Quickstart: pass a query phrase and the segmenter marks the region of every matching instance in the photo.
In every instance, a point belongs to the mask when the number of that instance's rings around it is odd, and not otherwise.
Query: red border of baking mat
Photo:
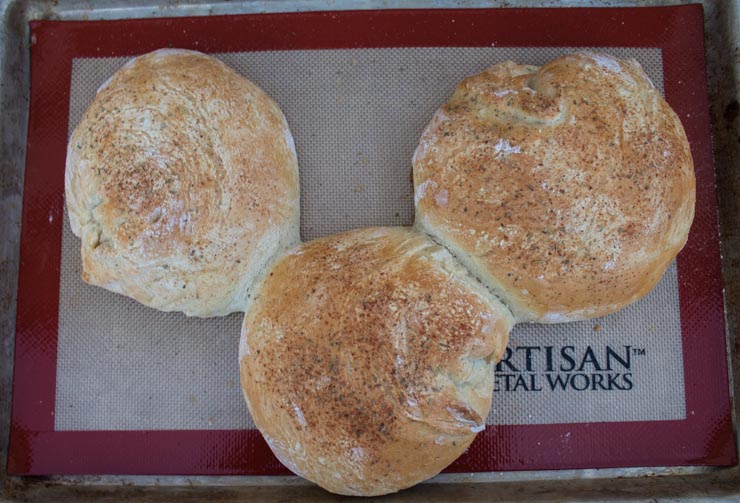
[[[72,58],[136,55],[167,46],[214,52],[299,49],[440,46],[608,46],[657,47],[663,50],[665,96],[683,121],[695,160],[697,180],[696,216],[688,244],[678,258],[687,419],[670,421],[488,427],[448,472],[680,465],[726,465],[736,463],[728,387],[721,273],[704,55],[702,7],[698,5],[659,8],[414,10],[359,11],[248,15],[213,17],[81,22],[40,21],[31,23],[31,97],[23,212],[11,436],[8,471],[13,474],[281,474],[289,473],[273,456],[257,431],[54,431],[55,390],[64,171]],[[567,446],[560,438],[570,431]]]

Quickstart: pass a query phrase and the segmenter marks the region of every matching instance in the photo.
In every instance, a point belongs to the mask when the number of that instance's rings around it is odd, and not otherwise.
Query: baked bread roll
[[[287,468],[332,492],[349,495],[380,495],[401,490],[436,474],[458,457],[484,427],[492,397],[494,365],[504,350],[513,320],[507,309],[498,302],[442,248],[423,235],[401,228],[376,228],[349,232],[317,240],[293,249],[272,267],[245,317],[240,347],[241,382],[252,417],[276,456]]]
[[[518,320],[551,323],[591,318],[616,311],[649,293],[685,243],[694,214],[695,180],[688,142],[680,121],[635,61],[621,61],[603,54],[584,53],[561,57],[540,68],[505,62],[461,82],[448,102],[439,109],[424,132],[413,159],[417,227],[444,243],[467,267],[507,304]]]
[[[130,61],[102,86],[69,141],[66,165],[66,201],[72,230],[80,239],[84,281],[133,298],[150,307],[202,317],[220,315],[242,310],[253,283],[273,255],[299,241],[299,186],[296,154],[291,134],[281,110],[262,90],[214,58],[193,51],[159,50]]]

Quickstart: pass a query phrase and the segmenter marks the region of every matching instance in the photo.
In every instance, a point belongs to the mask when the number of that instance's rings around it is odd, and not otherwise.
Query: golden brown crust
[[[193,51],[159,50],[130,61],[102,86],[71,138],[67,151],[66,196],[72,230],[82,238],[83,280],[129,296],[151,307],[201,316],[226,314],[243,308],[249,288],[269,257],[298,240],[298,171],[292,137],[281,111],[264,92],[217,60]]]
[[[242,385],[254,421],[279,459],[291,470],[335,493],[359,495],[376,495],[397,491],[434,475],[458,457],[483,427],[492,398],[493,366],[503,352],[513,320],[509,312],[452,259],[451,255],[426,237],[401,228],[374,228],[331,236],[298,247],[278,261],[264,281],[245,318],[240,351]]]
[[[694,213],[695,183],[691,154],[681,123],[635,61],[620,61],[605,55],[584,53],[559,58],[540,68],[505,62],[459,83],[450,101],[439,109],[424,133],[414,157],[417,227],[443,241],[467,266],[506,302],[519,320],[555,322],[594,317],[615,311],[649,293],[686,240]]]

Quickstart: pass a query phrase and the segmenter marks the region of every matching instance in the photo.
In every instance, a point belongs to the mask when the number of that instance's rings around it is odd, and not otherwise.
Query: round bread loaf
[[[296,154],[291,134],[281,110],[263,91],[219,61],[198,52],[179,50],[159,50],[130,61],[102,86],[69,141],[66,166],[66,200],[72,230],[80,239],[84,281],[131,297],[150,307],[205,317],[242,310],[253,283],[273,255],[299,241],[299,186]]]
[[[605,55],[585,53],[561,57],[540,68],[505,62],[460,82],[449,102],[439,109],[424,132],[413,158],[417,227],[444,243],[470,270],[507,304],[518,320],[551,323],[590,318],[613,312],[649,293],[685,243],[694,214],[695,180],[688,142],[679,119],[656,90],[636,61],[621,61]]]
[[[252,417],[278,459],[292,471],[333,492],[350,495],[378,495],[398,491],[437,474],[461,454],[484,426],[492,398],[494,364],[502,356],[514,318],[442,248],[423,235],[401,228],[374,228],[339,234],[299,246],[278,261],[266,277],[245,316],[240,347],[241,382]]]

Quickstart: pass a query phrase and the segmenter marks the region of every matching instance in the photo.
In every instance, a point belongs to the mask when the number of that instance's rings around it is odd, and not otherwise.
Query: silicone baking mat
[[[499,370],[489,426],[449,471],[465,471],[735,463],[728,390],[720,272],[704,66],[700,6],[640,9],[585,9],[390,11],[264,15],[101,22],[40,22],[32,24],[32,90],[23,221],[10,472],[26,474],[95,473],[286,474],[254,429],[239,388],[237,357],[240,315],[204,320],[150,310],[130,300],[85,284],[80,279],[79,241],[70,232],[63,205],[63,177],[66,140],[100,85],[131,57],[160,47],[192,48],[213,54],[266,90],[282,107],[294,133],[301,172],[301,232],[304,240],[366,225],[411,225],[414,213],[409,160],[427,121],[460,79],[506,59],[537,65],[582,47],[637,59],[680,116],[689,136],[697,170],[697,216],[688,245],[651,295],[621,312],[598,320],[557,326],[517,325]]]

